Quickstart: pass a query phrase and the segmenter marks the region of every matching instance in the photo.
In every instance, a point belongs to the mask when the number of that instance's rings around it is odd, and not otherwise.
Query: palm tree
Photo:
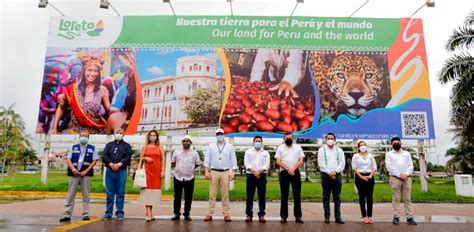
[[[3,166],[5,166],[7,159],[13,159],[12,163],[15,163],[16,157],[21,149],[32,147],[28,139],[25,135],[25,124],[23,120],[20,115],[13,110],[15,104],[13,103],[7,108],[3,106],[0,106],[0,142],[2,149]]]
[[[20,153],[19,159],[24,165],[24,171],[26,171],[27,165],[31,162],[37,159],[36,152],[34,149],[26,148],[28,149],[23,149]]]
[[[474,147],[470,144],[465,143],[461,143],[458,147],[454,148],[451,148],[446,151],[446,157],[451,157],[451,159],[447,161],[446,166],[447,169],[453,172],[460,171],[465,174],[470,174],[474,173]]]
[[[473,47],[474,41],[474,11],[471,11],[467,17],[464,24],[459,28],[453,32],[446,44],[446,48],[448,52],[454,53],[454,55],[446,61],[439,75],[439,81],[443,84],[450,82],[454,82],[450,98],[451,104],[451,108],[450,113],[451,117],[450,122],[453,127],[450,131],[454,132],[456,138],[466,141],[471,144],[474,144],[474,81],[473,77],[474,67]]]

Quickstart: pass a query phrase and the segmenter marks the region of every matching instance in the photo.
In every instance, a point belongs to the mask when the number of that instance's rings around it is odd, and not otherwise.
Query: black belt
[[[229,170],[230,169],[210,169],[213,171],[221,172],[225,172]]]
[[[363,176],[370,176],[372,174],[370,173],[359,173]]]

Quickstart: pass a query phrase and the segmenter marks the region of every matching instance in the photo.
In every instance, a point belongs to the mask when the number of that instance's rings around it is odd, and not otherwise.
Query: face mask
[[[149,136],[149,141],[151,142],[155,142],[157,139],[157,137],[153,135],[151,136]]]
[[[189,149],[191,145],[190,143],[186,143],[182,144],[184,149]]]
[[[88,141],[88,137],[80,137],[79,140],[81,144],[86,144]]]
[[[256,149],[260,149],[262,147],[262,143],[260,142],[256,142],[255,141],[254,146]]]
[[[217,136],[216,137],[218,142],[220,142],[224,141],[224,136],[223,135],[219,135]]]
[[[367,146],[360,146],[359,149],[360,151],[365,153],[367,150]]]
[[[123,139],[123,134],[115,134],[114,137],[115,135],[115,140],[120,141]]]
[[[332,140],[328,140],[326,141],[327,145],[332,146],[335,144],[335,141],[331,139]]]
[[[401,149],[401,144],[396,144],[392,145],[393,149],[397,151]]]
[[[292,139],[286,139],[285,142],[286,145],[288,146],[292,145],[293,141]]]

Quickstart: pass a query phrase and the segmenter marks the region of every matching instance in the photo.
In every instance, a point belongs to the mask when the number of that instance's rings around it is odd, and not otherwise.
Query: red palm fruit
[[[282,116],[286,117],[287,116],[291,116],[291,109],[289,108],[283,108],[283,110],[281,112]]]
[[[299,102],[298,101],[296,108],[303,111],[305,109],[304,105]]]
[[[277,127],[279,131],[286,132],[292,132],[293,130],[293,128],[291,124],[284,122],[280,122]]]
[[[246,107],[245,109],[245,113],[250,114],[248,115],[253,115],[257,112],[251,107]]]
[[[244,100],[243,98],[243,102],[242,100],[244,106],[246,107],[250,107],[252,105],[251,101],[246,98]]]
[[[239,118],[241,123],[247,124],[250,123],[250,122],[252,118],[251,116],[245,113],[241,114],[240,114]]]
[[[227,107],[224,109],[224,114],[234,114],[235,110],[235,108]]]
[[[299,110],[295,110],[294,113],[294,117],[298,119],[303,119],[301,118],[305,117],[305,115],[304,111],[297,109]]]
[[[313,122],[313,115],[311,114],[307,115],[302,119],[305,119],[311,122]]]
[[[242,103],[238,101],[233,101],[232,103],[233,107],[237,109],[241,109],[242,107]]]
[[[244,89],[239,88],[235,88],[234,91],[236,94],[241,95],[245,95],[246,93]]]
[[[280,118],[280,114],[277,110],[273,109],[268,109],[267,111],[266,109],[265,115],[270,118],[274,120],[278,120]]]
[[[291,115],[285,115],[287,116],[283,116],[283,122],[290,124],[292,122]]]
[[[297,124],[294,120],[292,123],[292,125],[293,131],[297,131],[298,127],[297,129]]]
[[[229,124],[233,127],[235,128],[236,127],[240,124],[239,118],[235,117],[231,119]]]
[[[248,132],[249,130],[249,129],[248,125],[244,124],[242,124],[238,127],[238,131],[241,132]]]
[[[310,122],[307,118],[303,118],[303,119],[299,121],[299,126],[300,130],[303,130],[311,127],[311,120]]]
[[[234,133],[236,131],[234,126],[233,128],[231,125],[224,125],[223,128],[225,134],[232,133]]]
[[[266,118],[263,114],[256,112],[258,113],[253,114],[253,118],[254,118],[256,122],[259,122],[267,119]]]
[[[280,103],[279,100],[275,99],[276,100],[270,100],[272,101],[268,102],[268,107],[272,109],[276,109],[277,110],[279,106]]]
[[[261,121],[259,122],[258,122],[257,126],[258,130],[262,131],[273,132],[274,130],[274,125],[268,121]]]

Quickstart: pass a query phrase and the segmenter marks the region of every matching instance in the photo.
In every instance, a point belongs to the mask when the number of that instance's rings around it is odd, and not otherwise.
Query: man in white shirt
[[[256,187],[258,191],[259,217],[259,222],[265,223],[266,221],[264,216],[265,214],[266,202],[266,189],[267,179],[266,175],[270,165],[270,156],[268,152],[264,150],[262,146],[263,138],[260,136],[254,136],[253,143],[254,147],[246,151],[244,158],[244,164],[247,171],[246,188],[247,197],[246,200],[246,222],[251,222],[253,215],[253,201]]]
[[[340,207],[341,203],[340,196],[342,185],[342,179],[341,175],[344,170],[345,166],[345,158],[344,153],[342,149],[336,145],[336,136],[332,133],[328,133],[326,136],[326,144],[321,147],[318,152],[318,163],[321,174],[321,180],[323,191],[324,220],[326,224],[330,223],[330,199],[331,191],[333,196],[335,217],[335,222],[339,224],[345,224],[341,217]]]
[[[211,143],[206,152],[203,166],[205,167],[205,176],[209,181],[209,203],[208,212],[204,220],[205,221],[212,221],[212,217],[215,210],[215,206],[217,191],[219,188],[221,192],[222,205],[224,217],[224,221],[229,222],[231,221],[230,212],[229,187],[229,181],[234,180],[235,176],[234,172],[237,168],[237,163],[235,150],[232,144],[226,143],[223,129],[219,128],[216,132],[217,143]]]
[[[296,223],[304,223],[302,219],[301,202],[301,176],[298,168],[302,165],[305,156],[301,147],[294,143],[294,138],[291,132],[287,132],[284,136],[284,144],[279,145],[276,151],[275,159],[280,168],[279,178],[281,191],[281,205],[280,209],[281,223],[286,223],[288,215],[288,203],[289,189],[290,183],[292,188],[294,203],[294,214]]]
[[[391,138],[392,150],[386,153],[385,160],[386,167],[389,173],[390,177],[390,182],[392,193],[392,204],[394,217],[392,223],[396,225],[400,224],[400,214],[399,212],[400,198],[402,195],[404,202],[404,206],[407,219],[407,223],[410,225],[417,225],[416,221],[413,218],[413,214],[411,208],[411,202],[412,176],[414,168],[412,159],[410,153],[401,149],[401,139],[397,137]]]

